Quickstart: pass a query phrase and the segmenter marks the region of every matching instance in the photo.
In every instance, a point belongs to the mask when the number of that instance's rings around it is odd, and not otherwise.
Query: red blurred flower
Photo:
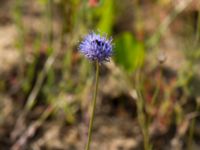
[[[98,4],[99,0],[89,0],[88,3],[90,7],[96,7]]]

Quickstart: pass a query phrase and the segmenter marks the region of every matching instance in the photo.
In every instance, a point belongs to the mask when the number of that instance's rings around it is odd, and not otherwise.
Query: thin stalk
[[[194,133],[194,129],[196,124],[196,118],[193,118],[191,122],[191,125],[189,129],[189,134],[187,144],[187,148],[188,150],[192,150],[192,142]],[[200,111],[199,110],[199,105],[197,104],[196,108],[196,112]]]
[[[17,42],[17,46],[20,51],[21,57],[22,55],[19,67],[19,77],[20,79],[24,79],[25,78],[24,75],[25,69],[23,68],[27,68],[25,66],[25,52],[24,48],[25,42],[25,34],[24,25],[22,20],[23,16],[23,14],[22,10],[24,1],[22,0],[16,0],[14,3],[13,13],[13,17],[15,24],[17,28],[18,35]]]
[[[47,3],[46,13],[47,17],[46,15],[47,19],[47,23],[48,27],[47,26],[48,30],[48,38],[47,36],[49,44],[50,48],[52,48],[53,38],[53,7],[52,9],[53,5],[53,1],[52,0],[48,0]]]
[[[144,107],[145,107],[144,102],[145,102],[141,92],[140,83],[140,75],[139,70],[136,75],[136,89],[138,97],[136,104],[137,102],[137,107],[138,119],[140,127],[142,131],[144,143],[144,150],[149,150],[151,149],[150,140],[148,128],[149,126],[148,120],[148,116],[146,114],[145,116]]]
[[[194,134],[194,128],[196,124],[196,118],[193,118],[191,122],[191,124],[189,130],[189,134],[187,144],[187,148],[188,150],[192,150],[192,142]],[[197,23],[197,30],[196,32],[194,46],[196,47],[198,43],[200,34],[200,11],[198,12]],[[196,112],[198,112],[200,108],[199,109],[199,105],[197,101]]]
[[[197,46],[199,40],[200,34],[200,11],[198,11],[197,22],[197,27],[196,32],[194,45]]]
[[[155,90],[153,94],[152,100],[152,104],[154,107],[154,103],[155,104],[159,94],[161,86],[162,72],[162,67],[160,64],[159,68],[159,72],[158,81],[158,85],[157,85]]]
[[[92,108],[92,112],[89,126],[88,133],[88,137],[87,144],[85,150],[90,150],[90,145],[91,141],[92,131],[94,119],[95,112],[96,106],[97,93],[99,80],[99,63],[100,62],[96,61],[96,70],[95,85],[95,92],[94,94]]]

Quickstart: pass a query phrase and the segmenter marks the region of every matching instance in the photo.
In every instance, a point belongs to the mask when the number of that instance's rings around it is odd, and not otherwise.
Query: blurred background
[[[83,150],[87,137],[88,122],[90,114],[89,109],[93,95],[95,70],[94,64],[82,56],[78,51],[78,46],[83,37],[93,30],[107,36],[112,36],[114,44],[114,54],[111,62],[100,65],[100,81],[97,105],[91,149],[96,150],[143,150],[143,138],[138,116],[136,87],[138,79],[143,100],[143,112],[148,120],[149,137],[154,150],[200,150],[200,119],[199,115],[200,93],[200,14],[200,0],[194,0],[73,0],[0,0],[0,123],[0,149],[5,150]],[[140,79],[136,78],[139,71]]]

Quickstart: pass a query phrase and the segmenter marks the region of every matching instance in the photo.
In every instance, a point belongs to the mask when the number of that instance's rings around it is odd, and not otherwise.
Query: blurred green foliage
[[[131,33],[127,32],[124,32],[124,33],[118,36],[115,41],[114,56],[116,63],[122,66],[125,70],[126,71],[130,73],[135,71],[137,69],[143,64],[144,60],[145,53],[144,49],[144,45],[143,43],[136,40]]]
[[[114,7],[114,3],[113,5],[114,1],[112,0],[104,0],[102,3],[100,8],[98,9],[97,10],[99,15],[100,13],[100,20],[97,25],[97,29],[104,33],[105,33],[109,35],[112,33],[112,29],[114,21],[114,13],[115,15]]]

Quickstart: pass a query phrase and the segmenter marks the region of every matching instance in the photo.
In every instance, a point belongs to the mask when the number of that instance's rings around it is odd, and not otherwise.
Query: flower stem
[[[88,137],[87,144],[85,150],[90,150],[90,145],[91,141],[92,131],[94,119],[95,112],[96,106],[97,93],[99,80],[99,63],[100,62],[96,61],[96,70],[95,85],[95,91],[92,103],[93,103],[92,106],[92,112],[89,126],[88,133]]]

